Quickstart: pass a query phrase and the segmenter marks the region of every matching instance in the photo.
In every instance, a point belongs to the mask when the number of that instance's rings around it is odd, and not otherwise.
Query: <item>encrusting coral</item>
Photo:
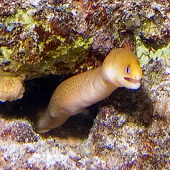
[[[105,59],[103,65],[89,71],[79,74],[68,79],[63,82],[57,87],[52,96],[48,107],[45,113],[40,116],[36,130],[39,133],[44,133],[54,128],[63,125],[70,116],[75,115],[83,111],[89,106],[108,97],[113,91],[119,87],[125,87],[131,89],[138,89],[140,86],[140,81],[142,77],[142,71],[138,60],[136,56],[133,52],[126,48],[117,48],[119,49],[112,50]]]
[[[11,76],[0,76],[0,100],[1,102],[17,100],[17,99],[21,99],[23,96],[23,94],[25,90],[24,85],[23,87],[23,82],[24,76],[13,77]]]

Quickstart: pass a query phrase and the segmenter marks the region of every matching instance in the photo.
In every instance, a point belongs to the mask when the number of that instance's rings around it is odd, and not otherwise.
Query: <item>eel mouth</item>
[[[141,79],[134,79],[126,77],[123,78],[131,83],[135,83],[134,84],[140,83]]]

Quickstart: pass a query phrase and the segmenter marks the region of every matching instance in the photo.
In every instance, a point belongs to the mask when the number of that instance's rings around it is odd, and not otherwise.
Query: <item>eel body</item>
[[[138,60],[135,54],[129,50],[125,48],[117,48],[119,49],[112,50],[106,57],[104,61],[102,66],[96,68],[91,70],[74,76],[64,81],[57,87],[52,96],[49,104],[47,110],[43,113],[38,122],[36,129],[37,133],[44,133],[54,128],[61,126],[70,116],[75,115],[82,112],[89,106],[108,97],[113,91],[119,87],[125,87],[129,89],[137,89],[140,87],[140,83],[142,76],[142,71]]]

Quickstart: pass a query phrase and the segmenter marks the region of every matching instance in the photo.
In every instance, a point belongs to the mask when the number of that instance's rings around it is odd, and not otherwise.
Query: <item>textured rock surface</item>
[[[147,47],[152,43],[152,47],[157,48],[169,42],[170,20],[170,5],[168,0],[164,1],[152,1],[138,0],[134,2],[129,0],[121,1],[119,0],[115,1],[107,0],[109,1],[97,0],[93,1],[87,0],[81,0],[77,1],[73,0],[66,0],[62,1],[58,0],[33,0],[24,1],[20,0],[14,1],[7,0],[5,1],[0,1],[0,54],[1,74],[4,74],[17,76],[21,74],[25,74],[26,78],[32,78],[39,77],[43,75],[47,75],[51,73],[58,74],[68,73],[74,71],[77,65],[90,55],[105,54],[109,52],[111,48],[122,46],[123,43],[128,41],[135,46],[136,42],[135,36],[140,36],[145,43]]]

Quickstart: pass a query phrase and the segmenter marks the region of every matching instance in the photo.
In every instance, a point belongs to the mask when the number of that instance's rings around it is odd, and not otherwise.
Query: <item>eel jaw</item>
[[[127,77],[124,77],[125,84],[125,88],[126,87],[130,89],[138,89],[140,86],[141,77],[140,79],[135,79]]]
[[[132,83],[140,83],[141,79],[134,79],[126,77],[124,77],[124,79]]]

